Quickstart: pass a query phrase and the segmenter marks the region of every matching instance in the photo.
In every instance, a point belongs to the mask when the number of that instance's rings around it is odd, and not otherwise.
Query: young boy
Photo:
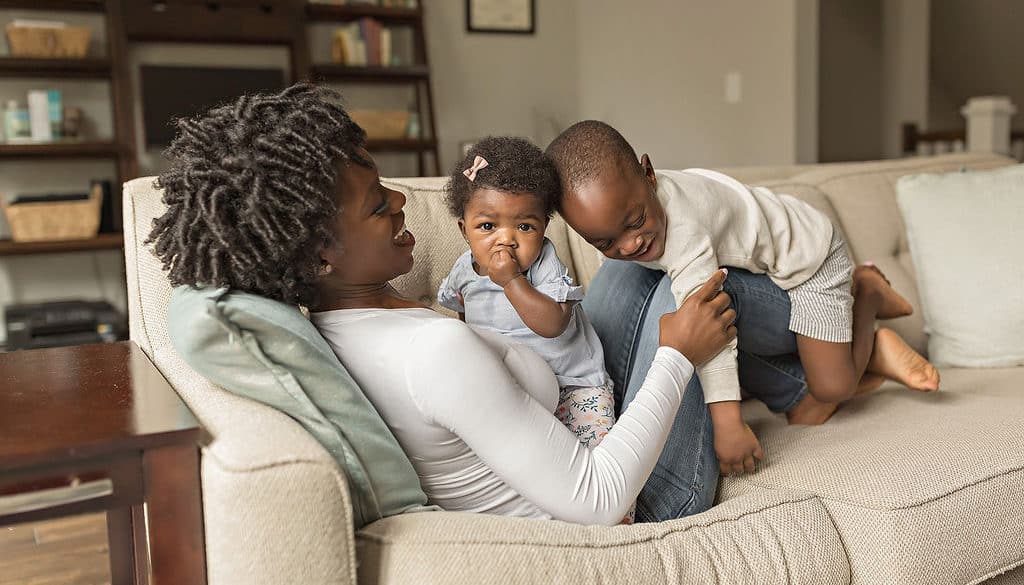
[[[813,418],[791,411],[788,419],[794,423],[824,422],[838,403],[879,386],[883,378],[893,378],[916,390],[930,391],[938,389],[938,372],[890,329],[875,330],[875,320],[908,315],[913,309],[870,262],[854,270],[840,235],[825,215],[802,201],[761,188],[747,186],[717,172],[701,169],[655,172],[647,153],[638,160],[634,150],[614,128],[601,122],[585,120],[564,131],[547,149],[559,170],[563,188],[559,211],[572,228],[609,258],[638,262],[669,274],[676,303],[681,304],[708,276],[723,265],[765,274],[790,295],[792,310],[790,325],[807,378]],[[740,392],[734,343],[698,370],[714,426],[715,450],[723,473],[751,472],[754,460],[762,457],[759,443],[739,412]]]

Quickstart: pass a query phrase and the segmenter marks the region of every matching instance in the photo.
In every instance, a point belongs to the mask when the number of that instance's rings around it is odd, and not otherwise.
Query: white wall
[[[442,173],[447,173],[460,157],[459,143],[493,135],[509,134],[527,137],[543,148],[563,129],[578,119],[580,95],[577,37],[578,29],[587,26],[587,16],[596,11],[589,0],[536,0],[536,33],[531,35],[467,33],[465,23],[465,2],[461,0],[425,0],[427,40],[441,151]]]
[[[798,109],[814,104],[798,103],[797,56],[798,8],[807,9],[799,0],[752,2],[744,0],[631,0],[588,0],[580,6],[579,27],[581,117],[603,119],[619,129],[638,151],[650,153],[657,167],[674,168],[718,165],[791,163],[810,155],[807,147],[797,148]],[[729,105],[724,99],[726,75],[732,71],[741,75],[741,102]],[[803,88],[801,99],[813,99],[813,93]]]

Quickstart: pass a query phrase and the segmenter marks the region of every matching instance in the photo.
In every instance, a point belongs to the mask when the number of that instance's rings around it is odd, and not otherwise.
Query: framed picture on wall
[[[535,33],[535,0],[466,0],[466,24],[468,32],[492,33],[531,34]]]

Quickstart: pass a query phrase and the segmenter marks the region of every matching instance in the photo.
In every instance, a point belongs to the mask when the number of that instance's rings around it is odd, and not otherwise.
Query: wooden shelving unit
[[[0,77],[41,78],[80,78],[109,79],[111,75],[111,63],[108,58],[63,59],[26,58],[0,57]]]
[[[41,143],[0,143],[0,160],[11,159],[67,158],[71,159],[119,157],[123,152],[123,148],[115,142],[85,142],[67,141],[63,142]]]
[[[168,10],[160,10],[149,0],[0,0],[0,9],[37,10],[43,18],[48,10],[102,13],[107,40],[106,56],[80,59],[52,59],[0,57],[0,78],[20,78],[102,80],[109,81],[115,138],[108,141],[64,141],[49,143],[0,143],[0,161],[23,160],[113,159],[117,166],[116,185],[139,174],[137,169],[132,92],[127,57],[129,42],[202,42],[286,45],[291,52],[293,80],[307,79],[344,85],[361,84],[412,86],[421,130],[421,138],[369,139],[366,147],[373,153],[406,153],[417,156],[419,174],[440,174],[438,148],[423,21],[423,7],[405,8],[353,4],[345,5],[302,4],[301,0],[268,0],[264,3],[235,1],[225,2],[218,10],[199,0],[167,0]],[[310,25],[351,22],[370,17],[387,27],[407,27],[413,31],[412,63],[399,66],[348,66],[331,63],[311,64],[307,36]],[[0,256],[94,250],[117,249],[124,244],[121,234],[102,234],[90,240],[24,243],[0,241]]]
[[[32,1],[20,0],[0,0],[0,9],[27,9],[45,11],[71,11],[94,12],[102,12],[106,9],[104,0],[36,0]]]
[[[48,11],[92,12],[102,14],[107,38],[106,57],[91,56],[79,59],[65,58],[34,58],[0,57],[0,78],[87,79],[106,80],[110,85],[111,106],[114,135],[113,140],[64,140],[47,143],[0,143],[0,161],[26,160],[113,159],[116,163],[115,185],[138,174],[135,156],[133,118],[131,111],[132,100],[123,23],[122,0],[0,0],[0,9],[36,10],[45,18]],[[0,256],[40,254],[98,250],[116,250],[123,247],[123,235],[118,233],[104,234],[86,240],[23,242],[0,240]]]
[[[310,67],[314,79],[329,81],[335,80],[369,82],[400,83],[408,83],[412,81],[425,81],[429,79],[429,68],[424,65],[400,66],[354,66],[335,64],[318,64]]]
[[[32,242],[15,242],[11,240],[0,240],[0,257],[5,256],[25,255],[47,253],[60,253],[103,250],[115,250],[123,247],[123,235],[119,233],[107,233],[105,234],[98,234],[95,238],[80,240],[46,241]]]
[[[420,8],[403,8],[353,4],[354,5],[332,5],[309,3],[306,10],[309,21],[338,22],[350,21],[365,17],[372,17],[386,24],[413,24],[423,15]]]
[[[387,140],[369,139],[367,147],[370,152],[411,152],[417,155],[419,174],[424,176],[429,168],[435,176],[441,174],[437,141],[435,135],[436,127],[430,78],[430,71],[425,39],[422,0],[416,8],[404,8],[357,4],[345,5],[329,5],[310,3],[306,5],[306,16],[309,24],[334,22],[341,23],[356,21],[362,18],[373,18],[386,27],[407,27],[412,29],[414,40],[414,64],[399,66],[350,66],[331,63],[310,65],[309,78],[317,82],[329,82],[343,84],[378,84],[411,85],[414,89],[414,108],[420,121],[422,138],[414,138]],[[428,154],[433,161],[428,167],[427,161]]]
[[[371,151],[388,152],[426,152],[436,149],[436,141],[432,139],[401,138],[403,139],[369,139],[367,142],[367,150]]]

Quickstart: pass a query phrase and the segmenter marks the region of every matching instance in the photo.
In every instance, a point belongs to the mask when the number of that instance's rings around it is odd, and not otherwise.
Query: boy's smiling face
[[[610,168],[594,179],[563,196],[561,213],[567,223],[588,242],[609,258],[622,260],[646,262],[659,259],[664,253],[667,220],[663,207],[655,196],[657,180],[649,157],[645,154],[641,159],[642,176],[628,169]]]

